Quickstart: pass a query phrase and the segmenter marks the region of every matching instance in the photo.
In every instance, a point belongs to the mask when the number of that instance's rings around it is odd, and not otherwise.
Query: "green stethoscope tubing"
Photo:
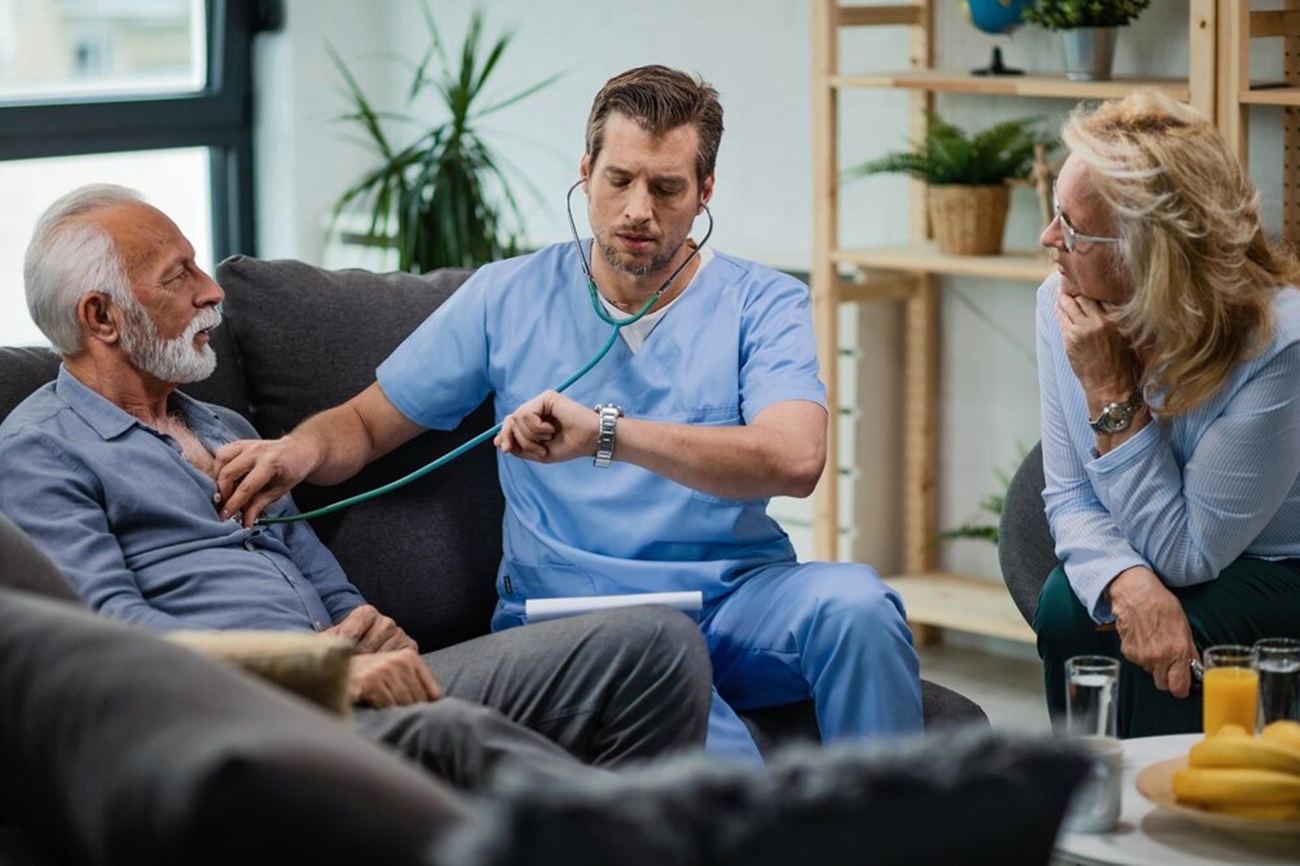
[[[584,182],[580,179],[569,190],[566,196],[566,208],[575,246],[587,283],[591,304],[597,315],[612,328],[608,338],[596,355],[553,390],[562,393],[580,379],[602,360],[615,343],[622,328],[634,324],[645,316],[669,287],[696,256],[712,234],[714,221],[706,205],[700,204],[710,221],[703,239],[645,303],[638,312],[624,319],[617,319],[610,315],[601,302],[596,284],[578,234],[571,207],[572,192]],[[254,522],[261,524],[285,523],[318,518],[379,497],[398,489],[424,476],[450,462],[500,432],[502,424],[498,423],[459,446],[407,475],[375,488],[310,511],[284,516],[261,516]]]

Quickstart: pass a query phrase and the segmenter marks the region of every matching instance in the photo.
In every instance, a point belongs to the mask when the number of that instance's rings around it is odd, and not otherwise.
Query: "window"
[[[0,345],[45,343],[28,318],[22,285],[22,258],[37,216],[58,196],[86,182],[107,181],[134,187],[173,218],[192,241],[205,268],[235,252],[254,253],[251,82],[251,38],[258,30],[278,28],[283,10],[276,0],[0,0],[0,188],[5,191],[6,207],[0,215]]]

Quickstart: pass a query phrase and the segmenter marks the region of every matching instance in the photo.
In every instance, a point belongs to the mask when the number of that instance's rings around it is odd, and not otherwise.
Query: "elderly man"
[[[709,659],[691,619],[666,608],[645,607],[536,625],[423,655],[395,622],[367,603],[305,523],[253,529],[221,517],[215,505],[214,451],[225,443],[255,435],[250,424],[230,410],[189,399],[177,386],[207,377],[216,365],[207,334],[221,323],[222,289],[195,264],[193,247],[168,217],[125,188],[97,184],[75,190],[54,203],[38,223],[24,263],[27,297],[34,320],[64,357],[58,378],[31,395],[0,426],[0,509],[30,534],[97,611],[153,630],[253,628],[332,632],[354,639],[360,651],[353,660],[351,685],[359,731],[402,750],[454,784],[475,789],[502,763],[519,762],[540,773],[581,772],[584,763],[610,767],[703,743],[709,703]],[[269,509],[292,514],[294,505],[287,495]]]

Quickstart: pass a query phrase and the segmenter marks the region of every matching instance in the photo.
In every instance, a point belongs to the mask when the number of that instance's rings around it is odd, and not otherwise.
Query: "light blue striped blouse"
[[[1036,324],[1046,511],[1060,558],[1076,595],[1099,623],[1113,618],[1103,591],[1114,577],[1131,566],[1146,565],[1169,586],[1187,586],[1214,579],[1225,566],[1242,556],[1270,559],[1300,558],[1300,291],[1286,287],[1275,297],[1275,333],[1265,350],[1239,365],[1216,396],[1191,413],[1167,424],[1151,423],[1105,456],[1097,456],[1084,393],[1070,366],[1053,312],[1060,276],[1054,273],[1038,288]]]

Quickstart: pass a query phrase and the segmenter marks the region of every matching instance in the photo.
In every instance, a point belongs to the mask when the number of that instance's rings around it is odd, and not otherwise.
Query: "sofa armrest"
[[[334,635],[256,630],[230,631],[173,631],[163,636],[168,640],[209,657],[231,662],[345,719],[351,710],[348,698],[349,661],[356,647],[351,640]]]

